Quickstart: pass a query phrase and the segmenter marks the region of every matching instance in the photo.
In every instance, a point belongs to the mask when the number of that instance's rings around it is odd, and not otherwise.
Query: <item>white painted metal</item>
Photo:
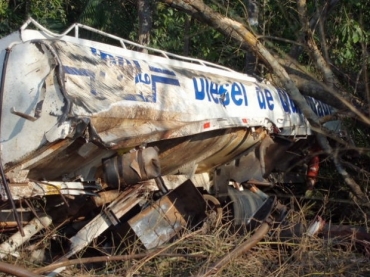
[[[187,137],[184,143],[173,142],[173,148],[164,147],[161,168],[167,170],[166,174],[184,174],[164,177],[170,184],[170,189],[176,187],[183,178],[193,178],[196,184],[208,190],[211,182],[208,171],[233,159],[262,140],[268,131],[299,139],[311,134],[308,122],[286,93],[282,90],[244,74],[204,61],[176,55],[164,51],[146,47],[80,24],[75,24],[62,34],[52,33],[30,18],[19,31],[0,40],[0,70],[3,87],[0,139],[1,147],[1,160],[10,183],[12,198],[17,199],[62,193],[75,195],[84,194],[84,185],[79,182],[41,182],[28,180],[28,173],[40,181],[46,174],[71,181],[77,176],[94,178],[102,159],[147,144]],[[70,251],[61,258],[68,258],[82,249],[113,224],[109,215],[119,218],[146,197],[141,187],[130,188],[72,237]],[[115,39],[123,47],[118,47],[79,38],[78,33],[81,28]],[[308,97],[307,101],[318,115],[322,116],[332,113],[333,109],[325,104]],[[13,252],[21,239],[18,233],[13,248],[8,242],[0,247],[4,253]],[[151,55],[129,49],[135,47],[148,49]],[[34,221],[30,226],[41,228],[41,222]],[[196,148],[198,152],[190,154],[190,146]],[[37,30],[28,29],[30,24],[36,25]],[[180,158],[172,159],[178,150]],[[0,189],[3,200],[7,199],[4,192]],[[212,133],[207,137],[198,135]],[[193,141],[189,138],[199,136]],[[51,219],[44,224],[51,224]],[[30,231],[30,236],[36,233]]]
[[[28,42],[23,44],[16,44],[11,47],[11,52],[6,69],[6,78],[4,86],[4,90],[2,112],[1,133],[2,155],[3,162],[7,162],[21,159],[34,150],[47,143],[45,134],[58,123],[58,118],[61,114],[61,109],[63,101],[62,96],[55,86],[53,73],[55,65],[53,65],[49,59],[53,59],[40,51],[35,45]],[[41,114],[39,118],[35,118],[37,104],[43,101]],[[58,139],[65,137],[68,133],[56,135]]]
[[[10,254],[13,254],[15,250],[26,242],[34,235],[43,229],[46,228],[51,225],[52,221],[52,219],[47,215],[43,216],[39,217],[41,218],[35,218],[28,223],[24,228],[24,236],[22,236],[20,232],[14,233],[11,237],[1,244],[0,245],[0,259],[6,258],[5,257]]]
[[[66,140],[64,148],[73,142],[70,138],[75,136],[77,122],[86,122],[96,134],[95,140],[114,150],[127,149],[148,143],[166,139],[184,137],[221,129],[264,127],[269,132],[278,132],[282,135],[298,137],[304,137],[311,134],[308,122],[297,108],[286,92],[267,83],[259,82],[254,78],[214,64],[200,60],[176,55],[164,51],[145,47],[150,51],[150,55],[129,49],[143,46],[80,24],[75,24],[62,34],[54,34],[30,18],[22,27],[20,31],[0,40],[0,62],[3,66],[6,48],[10,51],[8,61],[5,65],[6,75],[3,79],[4,83],[1,130],[2,161],[6,171],[17,166],[17,170],[29,169],[52,158],[54,145],[62,140]],[[117,40],[123,47],[118,47],[79,38],[78,33],[79,27]],[[307,100],[317,114],[321,116],[332,113],[333,109],[327,105],[308,97]],[[30,24],[35,25],[38,30],[29,29]],[[85,136],[86,142],[90,139],[87,134],[79,134]],[[99,152],[98,157],[110,154]],[[250,146],[259,141],[250,141]],[[91,166],[95,166],[97,162],[91,162]]]

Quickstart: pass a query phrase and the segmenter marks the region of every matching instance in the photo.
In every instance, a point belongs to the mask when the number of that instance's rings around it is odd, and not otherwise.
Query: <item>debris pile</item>
[[[265,193],[277,183],[306,184],[305,167],[293,167],[309,155],[315,156],[315,170],[318,170],[319,160],[315,155],[316,143],[308,122],[285,91],[251,77],[205,61],[178,56],[164,51],[145,47],[151,55],[134,50],[143,46],[80,24],[75,24],[61,34],[52,33],[31,18],[18,31],[0,40],[1,83],[0,132],[1,146],[0,179],[0,222],[4,236],[0,246],[0,257],[20,256],[19,249],[26,245],[33,261],[61,265],[52,269],[54,275],[62,271],[67,260],[86,251],[91,246],[108,257],[120,247],[135,239],[147,251],[152,251],[180,237],[184,230],[197,231],[204,229],[209,218],[215,218],[217,227],[224,220],[233,222],[233,228],[243,233],[254,232],[251,239],[215,264],[212,270],[200,274],[212,274],[219,269],[233,256],[239,255],[253,246],[272,228],[283,226],[288,210],[277,198]],[[114,46],[79,38],[79,29],[103,35],[117,41],[122,47]],[[331,114],[335,109],[308,96],[307,101],[319,116]],[[325,122],[327,128],[340,133],[341,121]],[[324,228],[324,223],[321,221],[307,230],[311,236]],[[25,276],[24,272],[9,269],[8,273]],[[309,174],[311,187],[316,180]]]

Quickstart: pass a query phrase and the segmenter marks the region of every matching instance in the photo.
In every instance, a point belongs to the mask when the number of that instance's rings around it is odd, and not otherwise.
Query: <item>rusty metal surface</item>
[[[156,201],[137,215],[128,221],[129,224],[139,239],[147,249],[151,249],[161,245],[175,236],[184,228],[193,226],[201,222],[206,216],[205,214],[206,204],[200,193],[195,187],[192,182],[188,180],[160,199]]]
[[[212,194],[210,198],[220,214],[219,202],[226,206],[230,199],[235,201],[236,224],[265,220],[275,199],[266,197],[257,190],[243,191],[249,181],[266,185],[266,176],[274,170],[283,171],[295,160],[297,153],[311,145],[309,123],[284,91],[246,75],[196,59],[181,57],[158,50],[152,50],[150,55],[136,51],[79,38],[77,25],[60,35],[51,32],[31,19],[18,32],[0,40],[0,55],[2,88],[0,143],[4,173],[0,184],[1,226],[7,231],[16,226],[14,219],[19,213],[22,225],[38,227],[28,234],[32,237],[52,220],[69,244],[69,248],[58,255],[60,261],[75,255],[105,232],[119,236],[118,225],[127,223],[146,248],[152,249],[174,238],[184,228],[195,228],[206,216],[206,203],[200,192]],[[334,111],[327,105],[308,97],[307,102],[320,117]],[[87,30],[118,40],[121,45],[140,46],[84,25]],[[49,221],[41,225],[32,218],[41,212],[47,212]],[[3,256],[14,253],[17,243],[5,245]],[[26,29],[31,22],[37,26],[37,30]],[[228,193],[230,183],[239,189]],[[217,191],[220,187],[227,192],[223,196]],[[140,155],[145,149],[151,151],[147,156]],[[20,233],[16,233],[16,242],[21,241]],[[74,28],[75,37],[67,35]],[[26,203],[29,209],[21,214]],[[333,131],[340,127],[332,123]]]
[[[111,203],[99,214],[93,219],[86,224],[76,235],[70,238],[71,245],[69,251],[58,260],[63,260],[70,257],[88,245],[92,240],[100,235],[114,223],[107,217],[107,213],[111,213],[114,217],[118,219],[124,215],[132,209],[136,205],[141,201],[145,200],[147,196],[145,193],[145,188],[141,185],[136,185],[124,191]]]
[[[176,208],[174,204],[166,196],[161,199],[143,211],[132,219],[128,221],[129,224],[146,248],[151,249],[159,246],[166,242],[177,234],[178,234],[181,229],[186,226],[186,222],[184,218]]]
[[[178,169],[188,173],[196,167],[199,173],[231,160],[235,156],[250,147],[261,138],[259,133],[277,131],[286,136],[311,135],[308,124],[285,93],[268,84],[258,82],[253,78],[215,65],[210,66],[206,63],[192,59],[192,63],[176,60],[175,55],[171,58],[145,54],[71,36],[53,34],[30,20],[43,31],[37,32],[23,28],[20,37],[24,40],[12,46],[9,63],[4,67],[8,73],[5,82],[2,118],[8,118],[2,125],[1,138],[4,160],[6,172],[15,166],[30,170],[29,178],[59,179],[63,176],[75,177],[81,174],[85,178],[93,176],[92,168],[97,168],[102,158],[111,156],[116,151],[124,151],[150,143],[163,145],[162,158],[165,172],[171,173]],[[172,149],[187,161],[183,164],[175,163],[172,154],[166,155],[166,145],[172,145]],[[69,146],[63,152],[51,153],[52,146],[60,140],[67,140]],[[318,113],[327,113],[331,111],[326,105],[311,100]],[[189,147],[200,153],[197,157],[189,157]],[[1,46],[5,47],[10,38],[2,40]],[[257,132],[251,127],[263,128]]]
[[[6,68],[7,72],[4,88],[3,103],[1,118],[6,118],[6,120],[2,120],[1,128],[2,157],[4,164],[16,161],[26,158],[35,151],[48,143],[44,135],[58,123],[58,117],[62,112],[64,104],[62,96],[54,83],[54,70],[55,64],[48,54],[46,49],[42,49],[40,45],[28,42],[23,44],[13,45]],[[35,117],[36,121],[28,120],[28,117]],[[19,113],[26,115],[21,117]]]

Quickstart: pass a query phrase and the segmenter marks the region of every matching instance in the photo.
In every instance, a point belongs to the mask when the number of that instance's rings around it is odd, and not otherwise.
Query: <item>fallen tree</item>
[[[301,71],[292,77],[288,73],[286,69],[287,61],[283,63],[273,55],[262,42],[257,35],[252,32],[249,26],[220,14],[208,6],[201,0],[161,0],[165,3],[173,7],[189,14],[200,21],[205,23],[219,31],[223,34],[231,37],[241,44],[246,49],[251,51],[262,60],[265,65],[271,69],[273,75],[279,84],[284,87],[303,113],[307,118],[316,134],[318,141],[321,147],[327,154],[331,156],[336,168],[359,201],[363,203],[369,202],[367,195],[363,192],[359,184],[353,179],[342,165],[335,152],[326,138],[329,134],[325,129],[320,122],[320,118],[314,113],[301,93],[314,91],[315,95],[328,102],[335,104],[339,108],[344,108],[354,116],[367,124],[370,124],[369,118],[358,109],[363,106],[367,111],[367,106],[361,101],[345,91],[331,69],[327,61],[323,56],[315,42],[308,18],[307,13],[306,1],[302,0],[297,0],[297,8],[299,17],[302,27],[303,44],[305,49],[323,76],[323,82],[311,77],[308,82],[298,76],[307,75],[307,73]],[[317,93],[319,87],[322,93]],[[293,69],[299,69],[296,65]],[[352,105],[356,102],[356,106]]]

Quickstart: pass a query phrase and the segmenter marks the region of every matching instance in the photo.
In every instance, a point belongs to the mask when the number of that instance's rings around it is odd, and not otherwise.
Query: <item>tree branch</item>
[[[370,124],[370,120],[360,112],[363,110],[368,111],[367,104],[352,95],[342,91],[341,96],[337,93],[335,89],[331,89],[326,86],[319,83],[314,77],[310,76],[307,80],[311,80],[315,85],[308,86],[308,81],[303,82],[303,78],[297,78],[297,76],[309,76],[309,74],[298,67],[297,63],[289,59],[279,59],[280,62],[292,77],[294,81],[300,80],[297,85],[302,94],[312,96],[327,103],[331,103],[332,106],[338,109],[342,109],[346,108],[350,110],[365,123]],[[222,20],[218,21],[218,18],[222,18],[223,16],[219,14],[212,19],[211,17],[204,16],[202,9],[196,9],[194,3],[198,1],[170,0],[158,0],[174,8],[190,14],[195,19],[201,22],[205,23],[214,28],[224,35],[233,39],[239,44],[241,48],[248,52],[252,52],[267,66],[271,69],[270,64],[259,52],[254,50],[250,44],[246,42],[240,34],[232,27],[228,24],[224,24]],[[248,27],[239,22],[229,19],[228,20],[238,24],[252,35],[253,35],[252,31],[248,31]],[[317,98],[318,94],[313,90],[316,88],[321,88],[322,93]],[[332,0],[333,6],[338,0]],[[258,37],[254,39],[258,42]],[[281,82],[281,86],[286,87]],[[203,2],[201,1],[202,5],[204,6]]]
[[[339,82],[335,77],[335,76],[327,62],[325,60],[317,46],[317,45],[314,39],[312,30],[309,25],[309,22],[307,18],[307,11],[306,0],[297,0],[297,7],[298,13],[302,27],[303,32],[306,39],[306,49],[312,60],[323,74],[325,83],[328,87],[332,88],[336,87],[340,87]]]
[[[329,3],[325,3],[323,8],[320,7],[319,0],[315,0],[316,12],[316,14],[318,18],[317,25],[318,23],[318,32],[319,34],[321,47],[326,64],[329,64],[329,59],[328,48],[327,46],[325,33],[324,24],[326,18],[326,14],[325,11],[328,4]]]
[[[225,34],[231,35],[237,37],[238,41],[243,40],[256,55],[264,60],[270,67],[290,96],[300,109],[309,122],[313,129],[323,130],[323,128],[319,122],[319,118],[311,109],[305,99],[301,94],[296,86],[285,70],[273,56],[257,38],[252,32],[251,32],[242,24],[229,18],[223,16],[216,12],[206,5],[200,0],[161,0],[164,2],[175,7],[177,6],[185,10],[195,16],[200,20],[204,22]],[[366,196],[361,190],[358,184],[353,181],[337,161],[334,161],[338,169],[338,171],[343,177],[354,193],[361,201],[366,201]],[[327,154],[332,155],[334,154],[332,149],[326,137],[317,131],[316,136],[317,140],[321,147]],[[301,6],[300,9],[304,8],[305,0],[297,0]],[[303,17],[304,15],[304,11],[300,10]]]

